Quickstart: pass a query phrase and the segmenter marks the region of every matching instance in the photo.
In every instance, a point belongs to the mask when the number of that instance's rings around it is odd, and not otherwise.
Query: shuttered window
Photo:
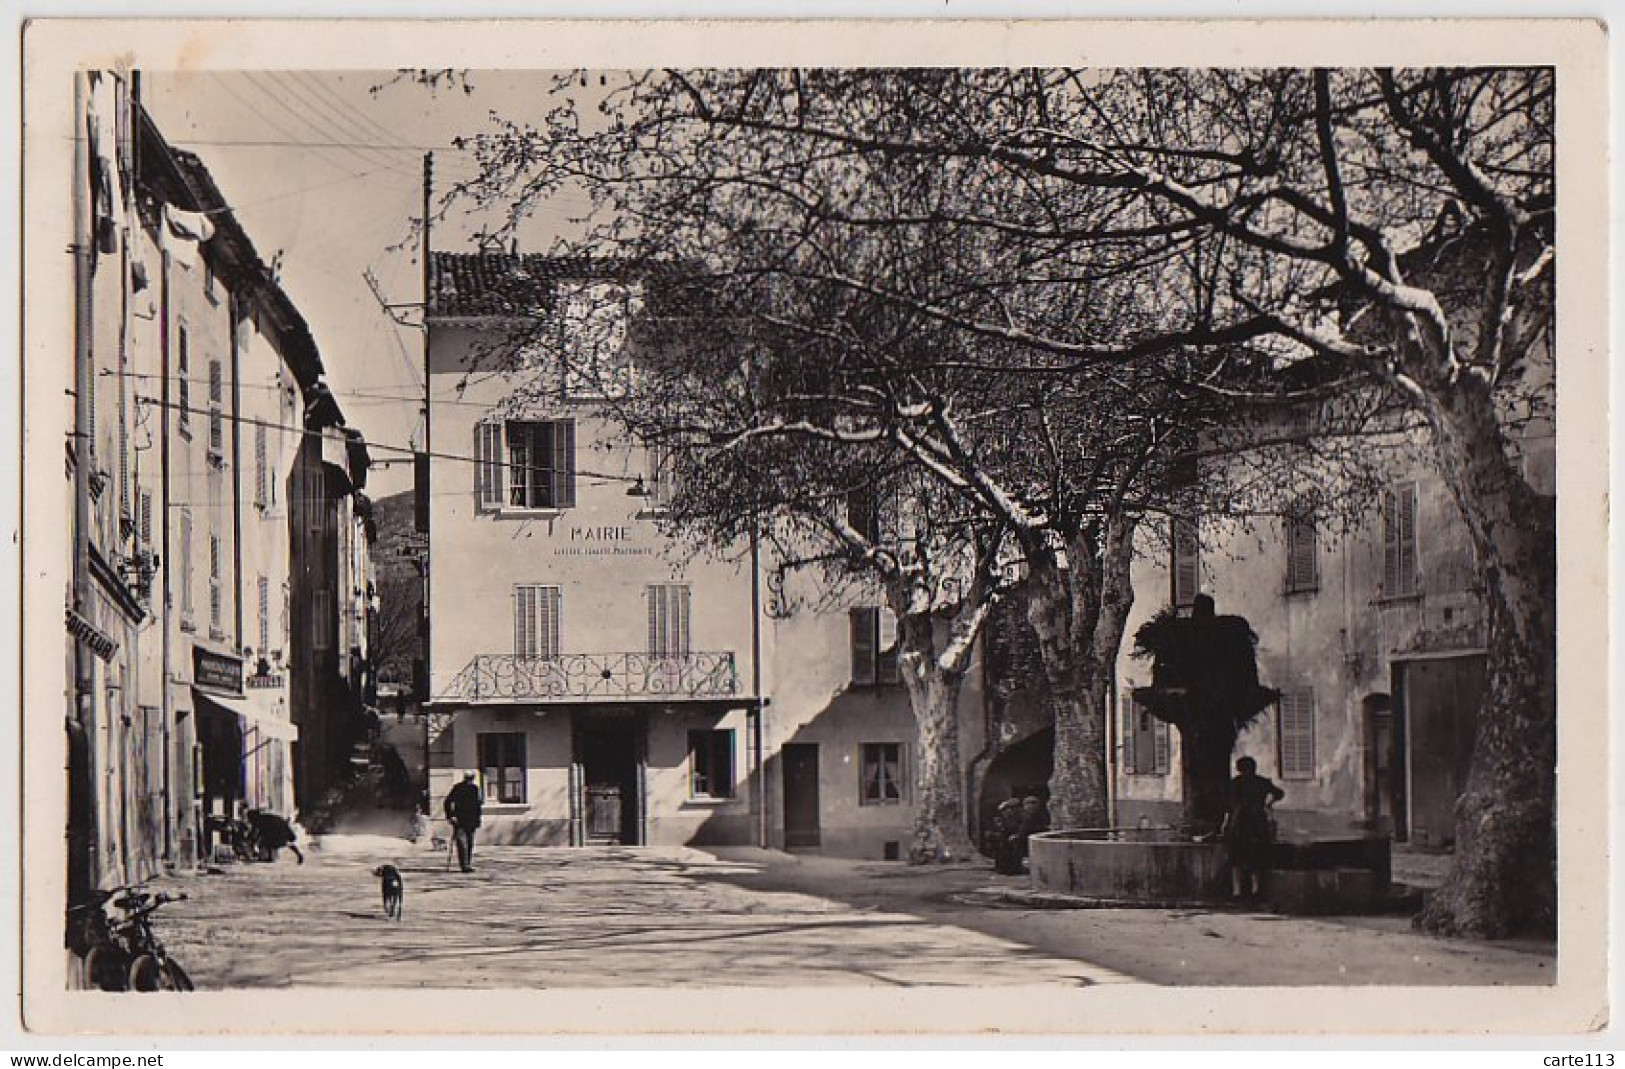
[[[306,467],[304,483],[305,489],[305,503],[307,526],[312,533],[319,533],[324,530],[327,506],[325,484],[325,474],[320,464],[316,463]]]
[[[504,479],[502,459],[502,423],[487,420],[475,426],[475,452],[476,504],[480,510],[492,510],[501,508],[504,502]]]
[[[180,517],[180,542],[181,564],[180,570],[181,592],[181,610],[184,622],[189,623],[194,610],[193,593],[193,524],[190,509],[183,508]]]
[[[1383,520],[1383,537],[1384,553],[1382,594],[1387,597],[1405,596],[1417,593],[1416,487],[1412,484],[1403,484],[1388,491],[1384,497]]]
[[[217,359],[210,359],[208,366],[209,445],[209,450],[217,455],[223,454],[223,371],[221,361]]]
[[[1316,523],[1313,515],[1293,515],[1286,520],[1287,569],[1285,590],[1290,593],[1318,590],[1318,535]]]
[[[657,584],[646,587],[648,623],[648,651],[653,655],[663,657],[683,657],[689,654],[691,647],[691,590],[687,584]]]
[[[264,424],[257,424],[255,428],[254,445],[254,502],[262,510],[270,505],[268,490],[269,485],[267,429]]]
[[[561,612],[561,588],[556,586],[536,585],[517,585],[515,589],[515,653],[516,657],[549,659],[558,657],[560,650]]]
[[[891,610],[875,607],[851,609],[849,615],[852,681],[855,686],[889,686],[899,684],[897,620]]]
[[[648,469],[647,476],[647,502],[649,507],[660,509],[669,508],[674,500],[677,490],[676,456],[668,445],[651,445],[647,452]]]
[[[190,418],[191,414],[190,395],[189,330],[183,322],[177,326],[176,360],[177,390],[177,406],[176,411],[178,432],[185,438],[190,438]]]
[[[1199,592],[1200,548],[1197,522],[1194,518],[1178,517],[1172,521],[1171,553],[1172,601],[1176,606],[1189,606]]]
[[[270,590],[268,576],[260,575],[257,580],[258,622],[258,635],[259,653],[261,657],[268,657],[270,644]]]
[[[1280,771],[1283,778],[1312,778],[1315,773],[1315,703],[1312,689],[1282,693],[1279,703],[1279,759]]]
[[[221,543],[218,535],[211,534],[209,541],[210,563],[210,626],[216,630],[220,627],[222,610],[221,569]]]
[[[1169,772],[1170,750],[1170,730],[1168,724],[1152,715],[1146,707],[1134,701],[1131,695],[1125,694],[1123,698],[1124,722],[1124,767],[1132,775],[1165,775]]]
[[[508,503],[511,507],[561,509],[574,507],[576,502],[575,449],[575,424],[573,419],[535,422],[508,422],[505,427],[508,462],[507,476],[510,481]]]
[[[138,497],[139,503],[138,528],[140,541],[143,547],[150,549],[153,544],[153,502],[151,490],[141,490]]]

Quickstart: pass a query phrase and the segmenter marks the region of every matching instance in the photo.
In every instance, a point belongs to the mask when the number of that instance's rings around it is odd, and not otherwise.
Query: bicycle
[[[163,893],[152,895],[131,888],[122,896],[114,899],[114,905],[125,911],[125,918],[115,926],[115,933],[120,939],[129,955],[128,988],[136,992],[165,991],[193,991],[195,986],[183,967],[168,954],[151,923],[151,915],[165,904],[187,899],[184,893],[173,896]]]
[[[121,991],[127,989],[130,960],[127,953],[116,937],[104,907],[115,895],[117,891],[94,891],[89,901],[68,906],[69,930],[69,946],[80,959],[79,981],[82,986],[103,991]]]
[[[183,967],[169,955],[152,926],[151,915],[165,904],[186,899],[187,895],[152,894],[135,887],[122,887],[94,892],[89,901],[70,907],[69,914],[76,919],[70,928],[72,945],[81,953],[84,981],[92,988],[104,991],[193,991],[195,986]],[[109,919],[105,907],[110,903],[124,913],[118,920]]]

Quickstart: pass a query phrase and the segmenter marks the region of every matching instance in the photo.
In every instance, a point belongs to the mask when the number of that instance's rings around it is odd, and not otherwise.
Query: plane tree
[[[1316,405],[1353,387],[1402,400],[1419,423],[1474,541],[1488,614],[1489,686],[1459,817],[1453,874],[1423,919],[1434,930],[1490,935],[1552,924],[1555,725],[1554,499],[1525,475],[1521,443],[1551,418],[1550,315],[1553,268],[1552,79],[1550,70],[1058,70],[650,71],[618,76],[601,92],[562,76],[551,113],[473,141],[484,170],[463,192],[504,206],[516,224],[560,192],[586,192],[596,209],[567,244],[648,262],[680,262],[726,292],[730,314],[823,345],[831,366],[869,390],[870,409],[769,420],[752,435],[858,435],[887,445],[1006,532],[1030,584],[1029,612],[1057,706],[1056,817],[1071,824],[1104,819],[1101,686],[1120,639],[1133,531],[1168,481],[1170,456],[1255,412]],[[1309,360],[1329,370],[1308,387],[1294,370]]]

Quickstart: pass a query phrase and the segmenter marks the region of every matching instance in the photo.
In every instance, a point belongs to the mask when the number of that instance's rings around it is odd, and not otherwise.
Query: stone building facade
[[[214,822],[253,804],[292,812],[298,728],[326,716],[324,705],[298,709],[286,677],[312,653],[290,616],[306,594],[293,577],[288,521],[295,458],[313,429],[343,421],[321,381],[324,369],[308,327],[257,253],[200,158],[170,146],[140,101],[138,72],[91,71],[78,78],[75,120],[83,132],[74,173],[75,404],[67,444],[73,563],[67,606],[68,660],[69,897],[76,901],[91,888],[147,879],[166,866],[192,866],[207,857],[215,843]]]
[[[572,300],[603,305],[597,286],[624,286],[629,310],[639,299],[635,283],[606,281],[599,267],[529,255],[435,253],[432,262],[427,353],[430,425],[428,500],[430,795],[435,808],[461,773],[475,771],[485,794],[489,841],[543,844],[750,844],[879,858],[905,851],[915,815],[909,780],[916,730],[896,672],[895,633],[877,598],[789,611],[790,592],[764,587],[767,569],[751,544],[712,554],[695,553],[658,528],[667,475],[607,417],[603,392],[633,382],[622,348],[594,349]],[[980,727],[978,691],[971,686],[964,701]]]

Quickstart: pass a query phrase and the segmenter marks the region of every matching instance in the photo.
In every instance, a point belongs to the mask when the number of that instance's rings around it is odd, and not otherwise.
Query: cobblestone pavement
[[[229,865],[215,874],[170,881],[190,895],[161,914],[161,933],[201,988],[305,986],[527,988],[660,986],[966,985],[1156,983],[1169,984],[1550,983],[1555,960],[1539,946],[1519,948],[1435,940],[1410,933],[1397,918],[1354,923],[1201,911],[992,909],[965,904],[963,896],[1003,882],[984,866],[915,867],[737,850],[714,853],[682,848],[483,848],[473,875],[447,870],[443,853],[378,836],[329,836],[300,867],[289,856],[273,865]],[[384,919],[372,867],[387,859],[401,868],[407,889],[403,922]]]

